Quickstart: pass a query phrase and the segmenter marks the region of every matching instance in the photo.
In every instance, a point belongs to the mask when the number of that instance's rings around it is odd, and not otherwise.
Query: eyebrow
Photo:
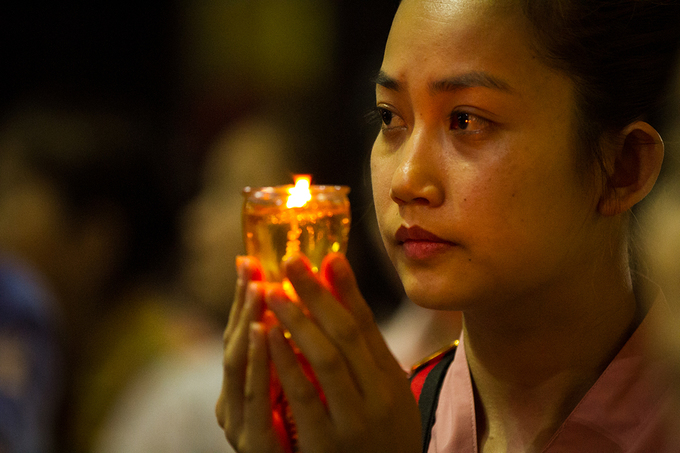
[[[380,70],[377,75],[373,78],[373,82],[377,85],[379,85],[391,90],[396,91],[400,91],[401,87],[400,83],[395,79],[387,75],[384,71]]]
[[[478,71],[469,72],[433,82],[429,86],[431,93],[448,92],[466,88],[483,87],[507,92],[511,92],[512,90],[509,84],[503,80],[484,72]],[[374,79],[375,84],[380,85],[388,89],[395,91],[399,91],[403,88],[401,83],[381,70]]]

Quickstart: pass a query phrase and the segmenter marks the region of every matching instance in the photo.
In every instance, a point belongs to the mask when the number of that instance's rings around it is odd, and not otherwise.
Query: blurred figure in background
[[[219,134],[209,149],[204,162],[200,193],[191,202],[184,216],[182,232],[184,250],[183,261],[183,278],[190,297],[215,315],[221,323],[225,323],[235,285],[235,256],[244,254],[241,214],[243,204],[242,191],[244,187],[270,186],[292,184],[294,171],[299,171],[300,165],[296,163],[296,153],[300,149],[284,126],[265,114],[254,114],[237,121]]]
[[[657,353],[663,357],[671,357],[675,359],[668,361],[672,366],[671,377],[676,384],[674,397],[677,417],[672,421],[671,431],[677,433],[677,444],[680,445],[680,65],[675,77],[675,83],[670,93],[669,100],[661,111],[662,134],[665,144],[664,166],[658,183],[648,203],[644,204],[637,214],[640,229],[638,240],[640,272],[649,279],[650,292],[658,285],[664,293],[671,310],[675,316],[665,319],[663,324],[656,326]]]
[[[37,313],[32,338],[49,338],[53,331],[58,333],[58,344],[43,340],[50,347],[37,349],[21,323],[11,324],[11,318],[2,317],[2,354],[25,364],[23,371],[6,370],[4,359],[0,379],[13,375],[19,384],[0,386],[2,404],[12,400],[10,410],[2,410],[0,424],[11,427],[12,437],[26,436],[30,439],[51,439],[48,434],[36,436],[37,430],[56,434],[56,441],[45,440],[29,449],[25,439],[15,439],[8,451],[89,451],[89,441],[109,405],[135,368],[164,348],[174,347],[190,334],[183,329],[170,336],[161,326],[171,322],[159,315],[168,302],[168,276],[172,274],[175,215],[183,200],[178,163],[161,138],[166,132],[147,115],[89,100],[85,101],[56,99],[37,103],[26,102],[15,109],[3,123],[0,133],[0,254],[5,268],[12,267],[14,282],[23,282],[22,297],[14,297],[14,312]],[[15,417],[37,410],[52,412],[39,420],[40,426],[31,429],[32,421]],[[45,381],[42,392],[34,392],[29,385],[21,385],[20,375],[24,382]],[[53,398],[63,394],[62,412],[55,416]],[[41,355],[51,355],[51,362],[28,352],[39,349]],[[4,288],[0,299],[5,306],[5,297],[13,294]],[[63,381],[54,380],[63,371]]]
[[[651,278],[661,286],[675,314],[680,316],[680,65],[675,74],[675,82],[669,94],[669,100],[661,110],[661,121],[665,147],[664,165],[658,186],[649,202],[645,204],[638,214],[640,222],[643,253],[643,272],[649,272]]]
[[[203,312],[206,318],[216,322],[213,334],[179,351],[158,357],[127,388],[108,417],[94,450],[99,453],[200,452],[218,452],[231,451],[221,430],[214,422],[214,402],[221,388],[222,330],[227,318],[234,291],[235,257],[244,253],[241,224],[242,190],[245,186],[292,184],[292,172],[296,169],[295,152],[298,148],[282,125],[267,114],[254,114],[232,124],[216,137],[204,160],[200,191],[188,206],[183,217],[182,228],[183,247],[181,280],[192,308]]]
[[[63,370],[62,358],[57,343],[53,295],[49,293],[41,277],[29,265],[6,255],[0,250],[0,452],[44,452],[52,450],[54,443],[52,428],[62,391],[61,374]],[[3,205],[5,188],[0,188],[0,212],[4,211]],[[7,182],[4,175],[0,175],[0,186]],[[0,158],[0,173],[4,173],[4,163]]]

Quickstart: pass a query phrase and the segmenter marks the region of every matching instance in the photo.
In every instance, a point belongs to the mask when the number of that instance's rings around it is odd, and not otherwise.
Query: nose
[[[441,142],[435,133],[424,131],[414,132],[404,144],[400,152],[403,157],[391,180],[390,196],[398,205],[403,206],[410,204],[415,204],[433,207],[441,205],[444,200],[444,190],[442,176],[445,173]]]

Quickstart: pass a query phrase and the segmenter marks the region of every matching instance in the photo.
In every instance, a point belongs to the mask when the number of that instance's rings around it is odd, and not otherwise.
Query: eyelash
[[[485,129],[492,125],[490,121],[476,115],[460,110],[454,110],[449,116],[450,130],[463,134],[477,134],[482,132],[484,130],[475,130],[467,131],[467,125],[474,122],[480,123],[480,125]],[[383,130],[389,129],[389,124],[395,115],[392,111],[383,107],[375,106],[366,116],[367,120],[372,124],[380,123]],[[385,120],[387,115],[389,115],[389,119]],[[464,123],[466,127],[460,127]]]
[[[384,113],[391,113],[390,111],[384,108],[376,106],[371,109],[365,116],[366,120],[369,124],[379,124],[383,127],[385,126],[384,117]]]
[[[450,125],[450,130],[456,130],[460,133],[471,134],[477,134],[482,132],[493,124],[490,121],[476,115],[463,111],[455,110],[449,115]],[[481,129],[468,131],[467,128],[472,123],[478,123]],[[458,122],[457,127],[454,127],[454,122]],[[466,125],[462,129],[460,126],[464,123]]]

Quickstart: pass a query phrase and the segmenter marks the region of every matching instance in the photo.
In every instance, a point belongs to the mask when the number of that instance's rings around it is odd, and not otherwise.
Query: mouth
[[[407,227],[401,226],[395,234],[395,238],[399,246],[401,246],[407,258],[416,261],[423,261],[434,257],[456,246],[452,241],[445,240],[430,232],[418,226]]]

